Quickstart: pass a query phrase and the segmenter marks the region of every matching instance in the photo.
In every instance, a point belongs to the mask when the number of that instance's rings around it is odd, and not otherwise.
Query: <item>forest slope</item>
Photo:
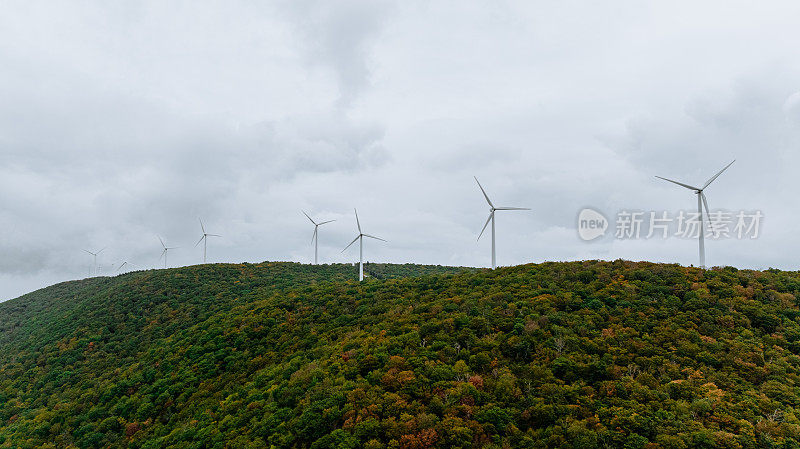
[[[771,270],[763,272],[727,268],[705,271],[672,265],[618,261],[550,263],[485,270],[417,266],[375,265],[366,283],[352,282],[355,272],[351,265],[312,266],[284,263],[249,265],[212,265],[143,272],[64,283],[0,304],[0,448],[327,447],[562,447],[567,448],[800,447],[800,372],[800,273]]]

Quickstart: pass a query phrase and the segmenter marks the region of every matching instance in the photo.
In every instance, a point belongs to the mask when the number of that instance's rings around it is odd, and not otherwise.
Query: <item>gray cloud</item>
[[[354,235],[354,206],[371,232],[391,241],[368,243],[368,260],[486,266],[489,261],[489,239],[475,240],[486,217],[486,204],[471,176],[478,176],[497,203],[530,207],[534,210],[498,216],[498,259],[503,265],[535,261],[617,257],[695,263],[696,247],[693,241],[579,241],[573,228],[578,209],[590,205],[610,215],[621,209],[677,209],[694,207],[690,194],[652,178],[657,174],[700,183],[733,157],[739,161],[708,192],[712,208],[761,209],[766,215],[763,236],[755,241],[720,241],[708,243],[709,263],[755,267],[791,267],[797,215],[790,206],[800,183],[794,173],[800,141],[800,65],[791,58],[800,42],[794,19],[800,6],[787,2],[729,8],[724,4],[630,2],[615,9],[586,5],[531,3],[322,2],[308,1],[265,4],[234,2],[193,6],[163,3],[54,5],[15,1],[7,5],[0,19],[0,225],[0,299],[57,281],[87,275],[92,258],[81,250],[108,247],[100,258],[101,272],[110,275],[123,260],[144,268],[160,265],[158,235],[179,248],[170,255],[171,266],[200,262],[198,217],[223,238],[209,242],[210,261],[311,260],[311,228],[299,210],[336,221],[321,232],[320,253],[323,262],[353,261],[357,253],[340,251]]]
[[[339,98],[337,104],[343,107],[349,106],[363,90],[369,86],[371,58],[370,45],[380,33],[391,7],[390,3],[386,1],[352,0],[334,3],[318,0],[287,1],[284,5],[284,9],[300,35],[304,37],[302,47],[306,53],[305,57],[309,64],[325,66],[331,69],[337,78],[339,89]]]

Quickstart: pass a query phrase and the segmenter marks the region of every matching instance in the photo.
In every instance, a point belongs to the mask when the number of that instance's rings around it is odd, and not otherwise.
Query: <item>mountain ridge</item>
[[[349,265],[313,266],[289,263],[221,264],[142,272],[63,283],[0,304],[0,447],[514,447],[798,447],[800,428],[796,407],[800,405],[800,275],[796,272],[738,270],[730,267],[708,270],[655,263],[586,261],[531,264],[494,270],[408,265],[367,265],[373,278],[361,284],[353,280],[357,268]]]

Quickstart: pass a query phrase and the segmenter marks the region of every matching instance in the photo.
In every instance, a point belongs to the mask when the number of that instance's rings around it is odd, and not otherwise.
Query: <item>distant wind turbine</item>
[[[97,255],[104,251],[105,247],[104,248],[98,251],[94,252],[87,250],[83,250],[87,253],[88,253],[93,256],[93,265],[92,269],[94,273],[94,275],[97,275]],[[90,276],[92,276],[92,272],[90,270]]]
[[[160,236],[157,236],[163,248],[160,259],[163,257],[164,261],[164,267],[166,270],[167,266],[167,254],[169,250],[173,249],[177,249],[179,247],[167,247],[164,243]]]
[[[136,267],[136,265],[128,262],[127,261],[123,261],[117,269],[116,271],[119,272],[123,267],[128,266],[132,267]]]
[[[314,231],[312,235],[311,243],[314,243],[315,247],[314,252],[314,264],[316,265],[318,262],[318,230],[319,226],[336,221],[337,220],[331,220],[325,221],[318,223],[313,220],[305,211],[301,211],[314,225]]]
[[[203,263],[205,264],[206,263],[207,241],[207,237],[222,237],[219,235],[206,233],[204,226],[204,225],[201,219],[199,219],[201,227],[202,233],[202,237],[198,241],[195,246],[196,248],[199,243],[203,242],[204,246],[204,252]]]
[[[490,221],[492,225],[491,229],[492,241],[492,251],[491,255],[492,261],[492,269],[496,269],[496,254],[495,231],[495,212],[499,210],[530,210],[529,208],[509,207],[495,207],[489,198],[487,194],[478,180],[476,176],[475,179],[485,198],[490,207],[489,217],[488,217],[486,222],[478,237],[479,241]]]
[[[689,185],[683,183],[659,176],[655,177],[678,185],[694,191],[697,196],[698,217],[700,226],[699,235],[699,250],[700,268],[705,270],[705,256],[703,206],[705,209],[706,217],[709,221],[709,227],[713,230],[713,226],[710,219],[710,213],[707,200],[703,191],[726,170],[736,161],[734,160],[713,176],[700,188]]]
[[[352,242],[345,247],[342,251],[343,252],[348,249],[351,245],[357,241],[359,241],[360,252],[359,261],[359,281],[363,281],[363,237],[367,237],[379,240],[386,242],[384,239],[367,234],[363,233],[361,228],[359,218],[358,220],[357,210],[354,209],[359,233]]]

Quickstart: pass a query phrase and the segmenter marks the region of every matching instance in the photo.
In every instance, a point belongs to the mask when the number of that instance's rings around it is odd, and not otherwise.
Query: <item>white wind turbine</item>
[[[119,266],[116,271],[118,272],[124,268],[125,266],[136,267],[136,265],[128,262],[127,261],[123,261]]]
[[[357,210],[354,209],[358,227],[359,233],[352,242],[345,247],[342,251],[343,252],[349,248],[350,246],[358,240],[360,248],[359,265],[359,281],[363,281],[363,237],[367,237],[379,240],[386,242],[384,239],[367,234],[363,233],[360,224],[357,213]]]
[[[163,250],[159,259],[160,260],[163,256],[164,262],[164,267],[166,270],[167,266],[167,254],[169,250],[173,249],[177,249],[179,247],[167,247],[164,243],[160,236],[157,236],[163,248]]]
[[[83,250],[87,253],[88,253],[93,256],[93,266],[92,268],[94,275],[97,275],[97,255],[99,254],[107,248],[102,248],[101,250],[94,252],[87,250]],[[90,276],[92,276],[92,271],[90,271]]]
[[[495,207],[491,201],[476,176],[475,179],[485,198],[490,207],[489,217],[488,217],[486,222],[478,237],[478,241],[491,220],[492,250],[491,256],[492,260],[492,269],[496,269],[496,254],[495,231],[495,212],[499,210],[530,210],[529,208],[509,207]]]
[[[314,264],[316,265],[318,262],[318,230],[319,226],[336,221],[337,220],[331,220],[325,221],[318,223],[313,220],[308,214],[303,211],[301,211],[314,225],[314,231],[312,236],[311,243],[314,243],[315,247],[314,252]]]
[[[735,159],[713,176],[700,188],[689,185],[683,183],[659,176],[655,176],[658,178],[681,186],[693,191],[697,196],[697,200],[699,227],[699,250],[700,268],[705,270],[705,256],[703,206],[705,209],[706,217],[709,221],[709,225],[713,231],[710,218],[710,213],[707,200],[704,191],[709,185],[735,162]]]
[[[203,242],[204,246],[204,252],[203,263],[205,264],[206,263],[207,241],[207,237],[221,237],[221,235],[213,234],[206,233],[203,223],[201,219],[199,219],[201,226],[202,233],[202,237],[198,241],[195,246],[196,248],[199,243]]]

